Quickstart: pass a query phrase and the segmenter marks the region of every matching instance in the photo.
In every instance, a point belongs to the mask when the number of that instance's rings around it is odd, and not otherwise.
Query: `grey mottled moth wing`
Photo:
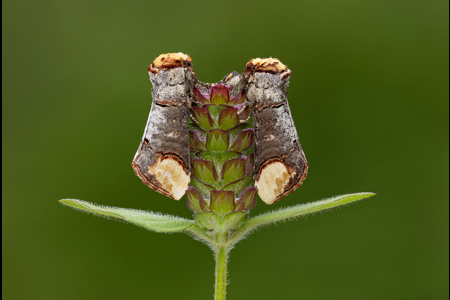
[[[178,200],[186,193],[190,179],[189,141],[188,126],[188,107],[191,102],[194,85],[196,81],[196,76],[192,69],[192,62],[190,57],[182,53],[161,54],[148,68],[150,79],[153,85],[152,92],[153,102],[143,137],[133,161],[132,166],[137,176],[141,178],[144,183],[154,190],[162,194]]]
[[[291,71],[278,60],[270,58],[268,59],[254,59],[247,63],[244,74],[247,79],[247,99],[253,111],[255,136],[255,144],[254,175],[255,185],[262,200],[268,204],[274,203],[299,187],[307,174],[308,164],[301,146],[288,104],[286,87],[287,87]]]

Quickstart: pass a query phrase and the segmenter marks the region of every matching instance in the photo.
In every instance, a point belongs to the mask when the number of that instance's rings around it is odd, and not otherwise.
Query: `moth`
[[[192,69],[192,61],[190,57],[182,53],[171,53],[159,55],[148,68],[149,77],[153,85],[152,92],[153,101],[143,136],[132,163],[133,168],[137,176],[147,185],[154,190],[173,199],[178,200],[184,195],[189,185],[191,172],[190,167],[188,123],[188,108],[191,104],[194,87],[197,80],[196,75]]]
[[[244,81],[247,89],[247,100],[253,113],[254,121],[254,142],[255,148],[253,169],[255,186],[261,199],[268,204],[274,203],[293,191],[301,185],[307,174],[308,164],[299,140],[287,100],[287,89],[291,71],[277,59],[271,58],[263,59],[257,58],[248,62],[244,72],[236,82]],[[233,81],[232,77],[227,81]]]

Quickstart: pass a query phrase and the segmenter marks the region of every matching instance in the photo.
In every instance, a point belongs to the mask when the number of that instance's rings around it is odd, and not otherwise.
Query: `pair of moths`
[[[287,101],[287,87],[291,71],[277,59],[272,58],[264,59],[257,58],[247,62],[244,73],[232,72],[218,83],[246,90],[246,105],[251,109],[254,119],[254,181],[260,197],[267,204],[274,203],[299,187],[307,174],[308,164],[300,143]],[[132,164],[134,170],[146,185],[163,194],[177,200],[183,196],[188,188],[191,173],[190,168],[188,123],[189,111],[193,98],[193,91],[198,78],[192,69],[192,61],[190,57],[182,53],[161,54],[148,68],[150,79],[153,85],[152,93],[153,102],[143,137]]]

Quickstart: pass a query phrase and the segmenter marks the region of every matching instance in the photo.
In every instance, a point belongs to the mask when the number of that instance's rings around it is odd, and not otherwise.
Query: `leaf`
[[[191,130],[193,129],[189,130],[189,145],[191,149],[191,151],[197,150],[198,151],[207,151],[206,145],[205,144],[199,137],[200,132],[196,130]]]
[[[209,161],[198,159],[194,159],[191,161],[193,174],[195,178],[204,183],[208,185],[215,186],[216,186],[217,182],[217,173],[215,167],[213,163]]]
[[[341,195],[331,198],[309,203],[297,205],[292,207],[282,208],[276,211],[266,213],[255,217],[250,219],[249,222],[260,225],[274,223],[280,221],[291,219],[300,216],[324,210],[329,209],[342,205],[348,204],[352,202],[364,199],[375,195],[375,193],[358,193],[354,194]]]
[[[234,195],[235,195],[234,191],[221,191],[213,190],[215,191],[211,191],[210,199],[211,203],[210,206],[211,210],[217,213],[218,215],[223,216],[234,211],[235,207]]]
[[[253,145],[253,140],[254,130],[252,129],[248,129],[241,131],[241,132],[237,137],[235,141],[229,150],[235,152],[241,152],[250,149]]]
[[[241,156],[237,153],[233,152],[200,152],[202,153],[197,153],[197,158],[213,162],[214,165],[218,174],[221,174],[222,170],[222,168],[225,162],[232,159],[238,158]]]
[[[211,96],[210,98],[212,103],[217,105],[224,104],[228,103],[229,99],[229,90],[226,86],[220,85],[215,85],[217,86],[213,86],[211,90]]]
[[[232,230],[236,230],[242,226],[245,222],[247,217],[247,215],[242,212],[233,212],[228,214],[227,214],[224,219],[222,226],[224,229],[224,231]]]
[[[195,96],[197,100],[203,104],[207,104],[210,103],[210,97],[207,93],[203,93],[201,90],[196,87],[194,89],[194,98]]]
[[[208,230],[214,229],[219,226],[221,218],[216,213],[212,212],[205,212],[195,215],[198,226],[203,229]]]
[[[208,110],[209,109],[197,107],[192,107],[193,114],[195,119],[198,123],[199,127],[204,130],[208,130],[213,129],[214,122]]]
[[[196,188],[192,186],[190,186],[186,192],[187,200],[187,205],[189,209],[196,213],[198,213],[204,211],[209,211],[209,208],[200,191]]]
[[[234,190],[236,194],[238,194],[242,192],[242,190],[243,190],[250,185],[253,184],[253,175],[251,174],[241,179],[231,183],[224,187],[225,190]]]
[[[229,184],[237,180],[242,178],[246,175],[245,172],[245,168],[246,160],[243,158],[237,158],[225,162],[222,168],[221,173],[221,177],[225,185]]]
[[[192,220],[185,219],[168,215],[164,215],[157,213],[132,209],[113,207],[103,206],[80,200],[74,199],[63,199],[58,201],[69,207],[99,216],[124,221],[144,228],[152,231],[168,233],[184,231],[196,223]]]
[[[203,183],[196,179],[192,176],[191,178],[190,185],[195,187],[199,190],[205,195],[209,195],[211,190],[214,190],[214,187],[207,185]]]
[[[229,134],[227,131],[221,130],[209,130],[207,134],[206,147],[209,151],[216,152],[222,152],[228,150],[229,144]]]
[[[221,105],[217,105],[213,104],[214,105],[210,105],[204,106],[209,112],[212,119],[213,120],[214,128],[216,128],[218,123],[218,119],[221,111],[223,108]]]
[[[233,108],[224,109],[220,112],[219,119],[218,118],[219,125],[219,129],[225,130],[229,130],[239,124],[238,109],[231,107]]]
[[[256,197],[257,189],[253,186],[247,186],[242,192],[238,201],[235,207],[239,207],[239,210],[248,210],[248,211],[254,208],[256,204]]]
[[[233,245],[255,229],[261,226],[283,221],[294,219],[300,216],[316,212],[333,208],[338,206],[348,204],[360,200],[374,196],[376,193],[358,193],[354,194],[341,195],[331,198],[305,204],[298,205],[281,209],[263,214],[250,219],[240,228],[236,234],[228,243],[231,247]]]

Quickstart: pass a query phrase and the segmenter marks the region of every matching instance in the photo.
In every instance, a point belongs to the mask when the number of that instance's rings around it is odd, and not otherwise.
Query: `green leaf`
[[[211,200],[210,208],[219,215],[223,216],[233,211],[234,211],[235,207],[234,196],[235,195],[234,191],[211,191],[210,202]]]
[[[236,210],[240,210],[240,211],[253,209],[256,204],[256,196],[257,190],[254,186],[250,186],[245,188],[242,192],[238,201],[236,205]]]
[[[186,192],[187,200],[187,205],[189,209],[196,213],[198,213],[204,211],[208,211],[210,210],[206,202],[202,196],[200,190],[192,186],[190,186]]]
[[[250,149],[253,145],[253,140],[254,130],[252,129],[246,129],[241,132],[238,136],[233,144],[230,148],[229,150],[235,152],[241,152]]]
[[[215,105],[213,104],[211,105],[205,106],[209,112],[211,117],[213,121],[214,127],[217,127],[219,117],[221,110],[222,112],[223,107],[219,105]]]
[[[242,130],[249,129],[253,129],[253,121],[252,123],[246,122],[248,123],[244,123],[235,127],[229,131],[230,133],[230,140],[236,140],[237,136],[241,133]]]
[[[300,204],[292,207],[282,208],[276,211],[266,213],[255,217],[250,219],[249,222],[258,225],[274,223],[279,221],[291,219],[300,216],[316,212],[333,208],[342,205],[348,204],[352,202],[368,198],[375,195],[375,193],[358,193],[354,194],[341,195],[331,198],[309,203],[304,204]]]
[[[209,151],[216,152],[222,152],[228,150],[229,144],[229,134],[227,131],[221,130],[212,130],[208,131],[207,136],[206,146]]]
[[[219,225],[221,221],[221,217],[216,214],[217,213],[211,212],[206,212],[198,214],[195,217],[197,222],[200,227],[201,228],[207,230],[216,229]]]
[[[224,219],[222,226],[224,229],[224,231],[232,230],[236,230],[240,228],[245,222],[247,217],[247,215],[241,212],[233,212],[228,214],[227,214]]]
[[[205,195],[209,195],[211,190],[214,190],[214,187],[207,185],[203,183],[196,179],[192,176],[191,178],[190,185],[195,187],[199,190]]]
[[[218,152],[220,153],[212,152],[202,152],[197,154],[197,157],[203,160],[212,161],[215,167],[218,174],[222,173],[222,168],[225,162],[232,159],[238,158],[241,156],[237,153],[233,152]]]
[[[197,100],[198,101],[202,103],[202,104],[206,104],[210,103],[210,97],[207,93],[203,93],[201,90],[196,87],[194,89],[194,96]]]
[[[200,181],[208,185],[215,186],[217,178],[217,175],[216,170],[213,163],[209,161],[198,159],[194,159],[191,161],[193,168],[192,167],[193,175]]]
[[[189,130],[189,145],[192,151],[196,150],[197,151],[207,151],[206,145],[205,144],[199,137],[200,132],[195,130],[191,130],[193,129]]]
[[[204,130],[208,130],[213,129],[214,122],[209,112],[206,108],[194,107],[192,107],[193,115],[193,116],[198,123],[199,127]]]
[[[99,216],[124,221],[144,228],[152,231],[168,233],[184,231],[196,223],[192,220],[185,219],[168,215],[164,215],[157,213],[132,209],[104,206],[98,205],[88,202],[75,199],[63,199],[58,201],[69,207]]]
[[[223,109],[220,113],[218,123],[219,121],[219,129],[225,130],[229,130],[239,124],[238,109],[234,108],[229,108],[227,109]]]
[[[229,89],[226,87],[222,85],[217,85],[211,88],[211,95],[210,100],[211,98],[211,103],[213,103],[217,105],[224,104],[228,103],[229,99]]]
[[[244,177],[245,175],[245,168],[246,160],[243,158],[237,158],[225,162],[222,168],[221,173],[221,177],[225,185],[229,184],[235,181]]]
[[[251,184],[253,184],[253,175],[251,172],[251,174],[243,178],[225,186],[224,189],[227,190],[234,190],[236,194],[238,194],[247,187]]]
[[[358,193],[343,195],[310,203],[298,205],[281,209],[263,214],[250,219],[241,227],[233,238],[228,241],[230,247],[236,243],[255,229],[263,225],[267,225],[281,221],[291,220],[303,215],[333,208],[338,206],[348,204],[360,200],[374,196],[376,193]]]

